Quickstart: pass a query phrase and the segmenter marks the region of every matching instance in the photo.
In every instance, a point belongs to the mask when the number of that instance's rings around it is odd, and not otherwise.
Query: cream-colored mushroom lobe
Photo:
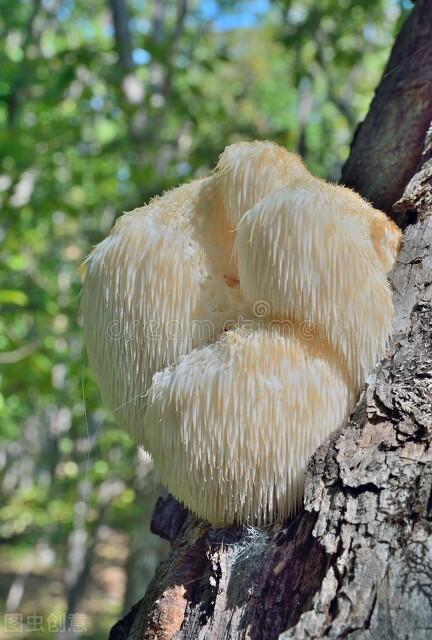
[[[317,447],[334,428],[342,424],[350,404],[350,391],[336,363],[314,340],[302,339],[297,328],[277,323],[267,327],[249,325],[227,332],[215,344],[195,350],[182,358],[177,365],[155,374],[145,417],[144,444],[154,457],[156,469],[164,485],[199,516],[215,524],[223,525],[234,521],[260,524],[284,518],[298,508],[302,495],[304,470],[309,458]]]
[[[349,190],[312,178],[300,181],[294,186],[280,189],[266,197],[242,217],[237,232],[236,247],[242,293],[247,301],[266,299],[274,313],[302,322],[309,322],[340,355],[342,361],[352,376],[354,385],[359,389],[379,357],[384,353],[391,330],[393,317],[393,301],[385,270],[377,255],[371,236],[368,213],[361,210],[368,205]]]

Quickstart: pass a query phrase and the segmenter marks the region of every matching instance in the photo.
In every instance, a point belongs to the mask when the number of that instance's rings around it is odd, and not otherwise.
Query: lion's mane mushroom
[[[82,301],[84,332],[90,361],[105,403],[112,409],[120,425],[151,453],[163,484],[198,515],[215,524],[246,522],[259,524],[283,518],[297,508],[301,498],[304,470],[309,457],[324,438],[346,420],[368,372],[384,352],[391,330],[393,304],[386,274],[397,256],[401,235],[396,225],[351,190],[326,183],[310,174],[299,157],[269,142],[238,143],[225,149],[212,176],[177,188],[120,218],[107,238],[88,257]],[[265,316],[257,318],[259,306],[265,308]]]

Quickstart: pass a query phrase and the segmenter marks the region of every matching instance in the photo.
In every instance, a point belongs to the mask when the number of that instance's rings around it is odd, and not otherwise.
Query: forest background
[[[167,545],[148,531],[153,504],[161,491],[154,479],[150,462],[104,410],[88,367],[79,324],[80,265],[93,246],[107,234],[117,216],[176,184],[207,174],[226,145],[239,140],[270,139],[302,155],[311,171],[337,181],[356,126],[365,115],[387,59],[392,41],[412,3],[398,0],[255,0],[243,1],[227,0],[0,0],[0,603],[0,637],[67,637],[106,638],[110,626],[142,596],[157,563],[167,554]]]

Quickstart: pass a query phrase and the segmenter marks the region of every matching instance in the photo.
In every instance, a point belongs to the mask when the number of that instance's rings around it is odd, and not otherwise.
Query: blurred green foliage
[[[301,154],[315,173],[337,179],[357,122],[364,116],[381,74],[396,30],[408,7],[393,0],[310,0],[237,2],[156,0],[148,2],[61,0],[2,0],[0,66],[0,425],[0,463],[1,475],[0,532],[2,543],[0,592],[10,611],[49,613],[87,611],[92,618],[84,637],[106,637],[107,628],[140,593],[163,549],[145,530],[155,493],[149,463],[103,410],[83,352],[79,324],[80,264],[93,245],[104,237],[118,214],[141,204],[154,194],[209,171],[226,144],[241,139],[272,139]],[[106,587],[107,572],[114,564],[120,572],[110,579],[115,584],[127,573],[125,588]],[[126,31],[112,22],[113,8],[125,19]],[[34,636],[50,636],[46,629]]]

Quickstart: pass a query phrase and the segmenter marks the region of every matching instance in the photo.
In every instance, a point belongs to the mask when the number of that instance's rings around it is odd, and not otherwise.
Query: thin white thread
[[[85,486],[87,486],[88,475],[90,463],[91,449],[90,433],[88,419],[86,404],[85,392],[84,375],[84,349],[82,346],[81,351],[81,378],[82,396],[84,415],[84,420],[86,428],[86,433],[88,444],[87,456],[85,466],[85,474],[84,478]],[[84,496],[84,501],[87,507],[88,505],[88,496],[87,491]]]

